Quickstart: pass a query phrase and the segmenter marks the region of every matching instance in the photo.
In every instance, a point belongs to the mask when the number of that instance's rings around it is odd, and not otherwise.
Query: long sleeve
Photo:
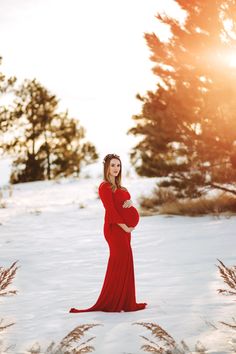
[[[120,216],[116,209],[113,198],[112,191],[109,185],[102,183],[99,187],[98,192],[103,204],[106,211],[108,217],[109,223],[125,223],[124,219]]]

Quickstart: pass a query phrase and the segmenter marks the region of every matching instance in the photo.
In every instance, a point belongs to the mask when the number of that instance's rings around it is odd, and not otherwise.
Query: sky
[[[86,130],[86,139],[93,142],[102,160],[104,154],[111,153],[116,153],[127,161],[129,150],[137,143],[137,138],[126,134],[128,129],[135,124],[131,116],[140,112],[141,104],[135,97],[137,93],[144,94],[148,90],[155,90],[157,79],[151,71],[153,64],[149,58],[151,54],[144,38],[144,33],[150,33],[155,32],[165,42],[170,36],[169,28],[158,23],[155,14],[165,11],[170,16],[180,16],[181,12],[177,4],[172,0],[122,0],[118,1],[104,0],[39,0],[0,0],[0,31],[1,35],[0,54],[4,59],[0,70],[7,75],[15,75],[18,79],[19,85],[25,78],[30,79],[35,78],[39,81],[60,99],[59,110],[63,111],[68,109],[70,116],[79,120]]]

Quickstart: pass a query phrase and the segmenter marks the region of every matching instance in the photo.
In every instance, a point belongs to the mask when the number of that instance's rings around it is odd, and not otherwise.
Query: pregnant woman
[[[141,310],[145,308],[147,303],[136,303],[133,256],[131,246],[131,233],[139,221],[139,215],[137,210],[132,205],[131,197],[127,189],[121,185],[121,181],[122,167],[120,157],[114,154],[107,154],[103,160],[104,166],[104,171],[103,180],[99,186],[98,192],[105,209],[104,227],[103,229],[105,238],[109,246],[110,254],[104,281],[100,294],[96,302],[92,307],[85,309],[81,309],[71,308],[69,312],[77,313],[77,312],[100,311],[110,312],[133,311]]]

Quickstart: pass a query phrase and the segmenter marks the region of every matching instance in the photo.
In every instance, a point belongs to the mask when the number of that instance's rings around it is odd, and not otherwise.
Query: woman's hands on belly
[[[125,208],[128,208],[132,206],[133,204],[131,199],[127,200],[125,200],[123,204],[124,209]]]
[[[139,214],[136,208],[132,206],[132,200],[130,199],[124,202],[122,207],[121,210],[122,216],[126,222],[127,226],[131,227],[135,227],[138,224],[139,220]]]

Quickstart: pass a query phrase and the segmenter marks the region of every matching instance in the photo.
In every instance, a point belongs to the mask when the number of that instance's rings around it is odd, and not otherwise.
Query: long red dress
[[[139,215],[137,209],[132,206],[126,208],[122,208],[123,202],[131,197],[128,191],[125,191],[119,188],[113,193],[109,183],[104,181],[99,185],[98,192],[105,209],[104,227],[103,228],[105,238],[109,246],[110,254],[104,281],[100,294],[96,302],[92,307],[85,309],[81,309],[71,308],[69,312],[75,312],[102,311],[108,312],[135,311],[144,309],[147,303],[136,303],[133,257],[130,241],[131,241],[131,234],[124,231],[117,223],[123,223],[130,227],[135,227],[139,221]]]

